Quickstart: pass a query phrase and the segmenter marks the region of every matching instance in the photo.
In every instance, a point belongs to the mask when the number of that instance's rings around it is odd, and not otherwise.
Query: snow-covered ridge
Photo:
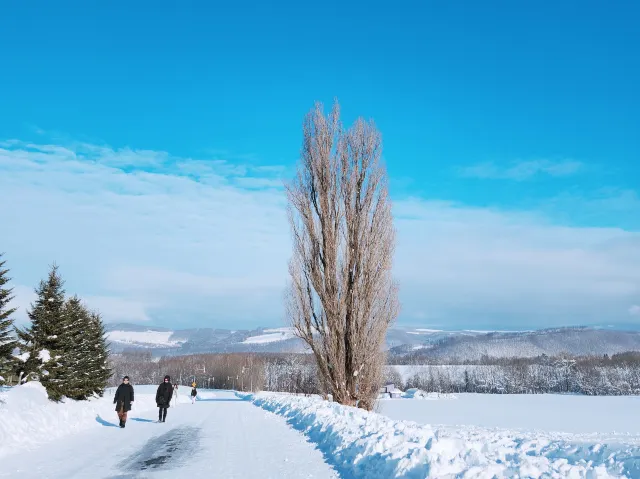
[[[426,335],[443,333],[444,331],[443,330],[433,329],[429,329],[417,328],[419,329],[409,330],[408,329],[407,334],[418,335]]]
[[[293,333],[293,328],[277,328],[273,329],[263,329],[264,334],[250,337],[247,338],[241,343],[246,344],[261,344],[270,343],[278,341],[282,341],[292,339],[295,337]]]
[[[243,397],[264,409],[286,418],[291,426],[302,432],[319,447],[344,477],[379,479],[406,477],[471,478],[500,477],[592,477],[596,478],[627,477],[626,473],[634,474],[639,472],[633,460],[640,452],[640,446],[609,446],[601,444],[585,444],[579,448],[572,440],[562,440],[540,433],[527,433],[470,427],[438,428],[409,421],[396,421],[384,416],[314,398],[261,393]]]
[[[166,348],[175,347],[179,347],[184,341],[170,339],[174,333],[173,331],[158,331],[154,330],[140,331],[131,331],[115,330],[107,332],[107,338],[109,341],[128,344],[141,347]]]
[[[426,326],[414,328],[392,328],[387,332],[386,345],[392,356],[402,356],[412,353],[419,357],[436,358],[442,360],[454,358],[458,360],[469,359],[478,359],[484,355],[499,357],[532,357],[544,354],[551,356],[565,352],[575,355],[609,355],[629,351],[640,351],[640,331],[605,330],[590,328],[558,328],[551,330],[527,331],[440,330]],[[291,328],[258,328],[251,330],[230,330],[213,328],[171,329],[146,325],[142,326],[124,323],[108,325],[110,342],[115,353],[133,349],[150,350],[154,355],[235,352],[309,353],[309,349],[302,340],[295,337]]]

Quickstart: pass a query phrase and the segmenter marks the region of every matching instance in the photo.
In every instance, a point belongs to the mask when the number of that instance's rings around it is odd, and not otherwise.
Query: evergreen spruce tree
[[[109,357],[109,352],[104,325],[99,312],[90,312],[89,317],[88,338],[90,346],[90,352],[88,366],[89,389],[91,393],[102,397],[113,372],[108,363]]]
[[[63,346],[66,353],[60,361],[65,373],[66,382],[64,386],[64,395],[72,399],[83,400],[96,395],[102,396],[111,373],[107,363],[108,359],[108,350],[106,344],[104,328],[99,313],[90,311],[77,296],[73,296],[65,302],[63,315],[64,319]]]
[[[17,347],[17,343],[11,331],[13,327],[13,320],[11,316],[16,310],[16,308],[9,308],[9,303],[13,298],[11,288],[5,287],[10,280],[7,276],[8,270],[4,268],[5,263],[2,259],[3,254],[0,252],[0,385],[4,384],[9,376],[15,373],[16,360],[13,356],[13,350]]]
[[[17,329],[18,337],[21,343],[21,351],[29,354],[22,368],[26,380],[38,378],[46,388],[50,399],[58,402],[65,393],[65,383],[68,379],[68,372],[61,360],[73,346],[66,340],[65,336],[67,323],[63,314],[65,299],[64,282],[58,272],[58,267],[54,264],[51,268],[47,280],[42,280],[36,290],[37,298],[28,313],[31,324],[27,329]]]
[[[60,359],[60,364],[65,372],[64,395],[72,399],[86,399],[88,386],[86,362],[91,352],[87,332],[89,325],[89,314],[85,306],[76,295],[66,300],[63,309],[63,330],[61,336],[62,349],[66,352]]]

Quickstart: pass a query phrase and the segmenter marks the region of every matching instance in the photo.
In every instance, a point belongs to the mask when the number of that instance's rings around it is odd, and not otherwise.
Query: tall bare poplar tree
[[[322,387],[339,403],[372,409],[381,383],[384,358],[383,346],[387,329],[398,313],[397,287],[391,277],[395,238],[386,174],[380,160],[382,150],[381,137],[373,123],[358,119],[350,129],[344,131],[339,118],[339,106],[336,102],[331,113],[326,117],[319,102],[305,117],[303,129],[303,145],[297,175],[287,189],[290,222],[293,235],[293,255],[289,267],[291,280],[287,298],[287,313],[297,335],[309,345],[316,358]]]

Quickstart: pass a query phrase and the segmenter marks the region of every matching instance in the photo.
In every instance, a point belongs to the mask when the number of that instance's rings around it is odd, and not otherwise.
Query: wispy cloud
[[[581,162],[570,160],[555,161],[543,160],[518,161],[505,165],[499,165],[493,162],[487,162],[471,166],[458,168],[461,176],[483,179],[498,179],[520,181],[528,180],[538,176],[545,175],[555,177],[561,177],[573,175],[580,171],[584,167]]]
[[[624,226],[629,229],[640,230],[640,197],[636,191],[629,189],[605,187],[592,190],[586,190],[572,189],[538,202],[538,208],[559,219],[587,222],[591,224]]]
[[[100,309],[107,321],[162,321],[178,325],[208,325],[236,327],[275,323],[283,320],[282,296],[291,249],[284,193],[279,185],[285,169],[279,166],[257,167],[216,160],[178,158],[167,153],[85,145],[39,145],[6,141],[0,149],[0,202],[11,207],[2,210],[2,246],[15,283],[22,320],[37,281],[46,274],[47,265],[56,260],[67,281],[67,290],[81,295],[91,305]],[[640,292],[640,234],[616,228],[574,228],[552,225],[540,214],[465,207],[459,204],[419,199],[398,199],[394,204],[398,237],[395,273],[400,282],[404,318],[423,318],[451,325],[495,324],[525,326],[629,320],[628,309]]]

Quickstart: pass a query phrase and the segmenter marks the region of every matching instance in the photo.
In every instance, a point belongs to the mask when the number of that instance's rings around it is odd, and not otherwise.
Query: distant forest
[[[463,364],[386,365],[383,385],[392,383],[401,389],[418,388],[428,392],[453,393],[526,394],[555,393],[571,393],[589,395],[640,395],[640,351],[613,355],[573,357],[566,355],[529,358],[496,358],[484,357],[477,361],[467,361]],[[307,394],[321,394],[313,356],[307,354],[251,353],[207,354],[153,358],[150,352],[126,352],[110,356],[111,366],[114,372],[109,384],[115,386],[124,375],[129,375],[134,384],[158,384],[165,374],[169,374],[175,383],[188,386],[194,379],[201,388],[235,389],[245,391],[274,391]]]

